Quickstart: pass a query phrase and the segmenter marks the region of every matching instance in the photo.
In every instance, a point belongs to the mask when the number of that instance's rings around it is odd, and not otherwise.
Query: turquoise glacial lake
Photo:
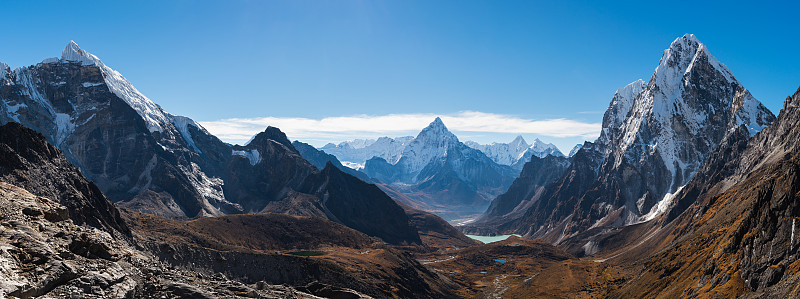
[[[510,235],[489,236],[468,235],[465,235],[468,237],[479,241],[483,243],[489,243],[501,241],[513,236],[521,237],[522,236],[516,234],[512,234]]]

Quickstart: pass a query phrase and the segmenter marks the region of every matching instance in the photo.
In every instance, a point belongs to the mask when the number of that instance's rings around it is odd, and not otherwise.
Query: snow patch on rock
[[[69,114],[61,113],[56,113],[55,116],[56,134],[55,138],[56,146],[60,146],[72,132],[74,132],[76,126],[75,125],[72,120],[72,118]]]
[[[191,125],[195,127],[201,131],[206,131],[200,124],[189,118],[184,116],[173,115],[169,114],[170,119],[173,124],[178,130],[184,139],[191,148],[197,153],[202,154],[202,152],[196,145],[187,126]]]
[[[261,160],[260,154],[257,149],[252,149],[248,151],[232,150],[232,155],[236,155],[245,157],[249,160],[251,165],[253,166],[259,163]]]

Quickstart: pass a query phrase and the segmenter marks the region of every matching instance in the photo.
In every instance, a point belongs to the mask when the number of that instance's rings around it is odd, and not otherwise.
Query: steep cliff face
[[[664,53],[649,82],[637,81],[617,91],[605,115],[601,135],[595,142],[578,150],[565,176],[546,187],[541,200],[516,221],[501,225],[507,230],[557,242],[567,237],[595,227],[622,226],[650,220],[666,212],[674,194],[691,179],[708,156],[726,136],[741,126],[745,127],[749,135],[754,134],[773,121],[775,117],[743,87],[726,67],[717,61],[693,35],[688,34],[675,40]]]
[[[94,184],[81,175],[79,171],[64,158],[59,150],[47,143],[42,135],[17,123],[8,123],[0,127],[0,181],[21,187],[38,196],[46,197],[66,208],[66,212],[71,220],[78,225],[88,225],[111,232],[115,231],[124,235],[130,235],[130,230],[121,218],[119,212]]]
[[[799,296],[800,262],[798,258],[800,217],[800,133],[796,126],[800,121],[800,89],[787,99],[781,112],[775,122],[751,138],[746,127],[740,127],[737,136],[728,139],[715,151],[690,183],[677,194],[669,214],[664,214],[660,220],[668,223],[656,238],[676,240],[644,261],[645,271],[630,283],[624,293],[647,296],[702,295],[792,297]]]
[[[421,243],[420,237],[403,209],[375,185],[367,183],[341,171],[329,162],[319,173],[308,177],[298,190],[303,193],[312,194],[322,199],[326,210],[331,215],[329,218],[372,236],[379,236],[385,241],[393,244],[412,243],[417,244]]]
[[[105,65],[95,56],[80,48],[72,41],[63,51],[61,58],[51,58],[32,66],[19,68],[0,78],[0,122],[18,122],[43,134],[49,142],[61,149],[68,160],[74,164],[109,197],[127,207],[177,218],[217,215],[238,210],[237,206],[223,199],[220,177],[222,169],[218,166],[228,158],[226,146],[190,119],[169,114],[136,90],[134,86],[117,72]]]
[[[485,213],[472,224],[472,226],[484,226],[493,221],[502,220],[503,222],[523,216],[525,212],[540,199],[546,185],[551,183],[562,176],[570,164],[570,160],[562,156],[555,156],[549,155],[542,158],[533,155],[522,170],[520,176],[516,179],[507,192],[494,199]],[[480,233],[479,229],[476,233]]]
[[[394,244],[419,244],[420,240],[408,217],[400,206],[378,188],[342,171],[329,162],[320,170],[304,159],[281,131],[276,128],[270,127],[258,134],[246,146],[233,146],[225,177],[225,197],[241,205],[246,212],[269,212],[326,218]]]

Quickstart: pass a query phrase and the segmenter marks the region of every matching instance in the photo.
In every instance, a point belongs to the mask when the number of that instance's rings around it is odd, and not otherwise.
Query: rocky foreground
[[[5,183],[0,184],[0,294],[16,297],[27,298],[42,296],[60,298],[230,298],[237,297],[260,298],[319,298],[291,287],[273,285],[262,282],[247,284],[228,279],[225,275],[183,270],[171,266],[132,246],[129,239],[122,238],[96,228],[74,224],[64,206],[43,197],[36,196],[21,188]]]

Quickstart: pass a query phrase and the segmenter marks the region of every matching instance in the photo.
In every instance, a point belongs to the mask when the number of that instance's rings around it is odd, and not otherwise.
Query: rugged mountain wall
[[[548,155],[543,158],[532,156],[521,172],[520,176],[516,179],[507,192],[494,199],[488,209],[472,225],[475,229],[472,233],[481,234],[491,234],[495,232],[491,231],[482,232],[479,226],[492,226],[492,222],[498,219],[504,222],[523,216],[525,212],[533,205],[537,203],[543,193],[545,186],[560,178],[570,165],[570,160],[562,156],[556,156]]]
[[[76,225],[88,225],[111,232],[116,232],[129,236],[130,230],[121,218],[118,210],[102,193],[94,184],[81,175],[79,171],[62,156],[60,151],[48,143],[42,135],[17,123],[8,123],[0,127],[0,181],[21,187],[38,196],[48,198],[66,208],[65,212]]]
[[[104,193],[118,205],[133,210],[176,219],[186,219],[219,215],[271,211],[321,217],[355,225],[370,232],[393,232],[375,236],[402,243],[419,243],[419,237],[409,224],[409,219],[393,201],[386,201],[387,196],[369,191],[369,196],[354,193],[339,193],[332,199],[327,191],[339,188],[329,184],[305,191],[301,189],[307,181],[328,181],[327,175],[336,175],[336,182],[353,186],[358,179],[350,176],[339,178],[336,172],[323,173],[304,160],[282,132],[276,128],[269,127],[244,146],[231,146],[222,142],[189,118],[169,114],[139,92],[120,74],[107,66],[95,56],[79,48],[73,41],[63,50],[61,58],[52,58],[35,65],[11,70],[5,65],[0,66],[0,123],[18,122],[40,133],[99,187],[83,193]],[[364,208],[364,202],[371,202],[380,212],[356,208],[346,211],[328,204],[335,203],[342,206]]]
[[[751,136],[774,120],[774,116],[745,89],[725,66],[718,62],[694,36],[688,34],[675,40],[664,53],[649,82],[637,81],[617,91],[604,117],[602,133],[598,140],[581,148],[574,156],[570,167],[562,178],[547,186],[541,199],[519,219],[498,226],[502,231],[519,233],[556,242],[564,238],[595,227],[627,225],[649,220],[665,212],[674,194],[691,179],[708,156],[727,135],[743,125]]]
[[[636,296],[704,296],[709,295],[788,298],[800,295],[800,262],[798,258],[800,217],[800,133],[796,126],[800,121],[800,89],[793,96],[789,97],[775,122],[751,138],[747,128],[742,126],[737,135],[728,139],[715,151],[690,183],[678,193],[669,214],[665,214],[660,218],[667,224],[656,238],[675,240],[644,261],[644,272],[631,281],[623,293]]]
[[[17,123],[8,123],[0,127],[0,215],[2,219],[0,241],[0,297],[26,298],[41,297],[56,298],[73,297],[98,298],[151,298],[162,297],[199,298],[230,297],[239,295],[294,298],[314,298],[310,295],[289,287],[269,285],[265,283],[249,285],[204,271],[188,271],[172,267],[159,261],[135,246],[137,232],[132,230],[130,224],[96,186],[81,175],[79,170],[68,162],[58,149],[48,143],[42,135]]]
[[[322,170],[318,170],[301,156],[285,135],[276,128],[270,127],[258,134],[246,146],[233,146],[232,156],[227,167],[224,189],[227,198],[242,205],[246,212],[273,212],[326,218],[343,224],[372,236],[376,236],[391,244],[420,244],[419,236],[410,224],[409,219],[402,209],[391,198],[376,187],[342,171],[329,163]]]
[[[117,72],[105,65],[95,56],[80,48],[72,41],[64,50],[61,58],[51,58],[32,66],[19,68],[0,77],[0,123],[18,122],[43,134],[49,142],[61,149],[68,160],[74,164],[108,196],[124,206],[172,217],[195,217],[221,214],[237,210],[236,205],[226,201],[222,195],[221,181],[217,180],[222,170],[218,165],[229,157],[225,145],[188,118],[168,114],[134,88],[132,84]]]

